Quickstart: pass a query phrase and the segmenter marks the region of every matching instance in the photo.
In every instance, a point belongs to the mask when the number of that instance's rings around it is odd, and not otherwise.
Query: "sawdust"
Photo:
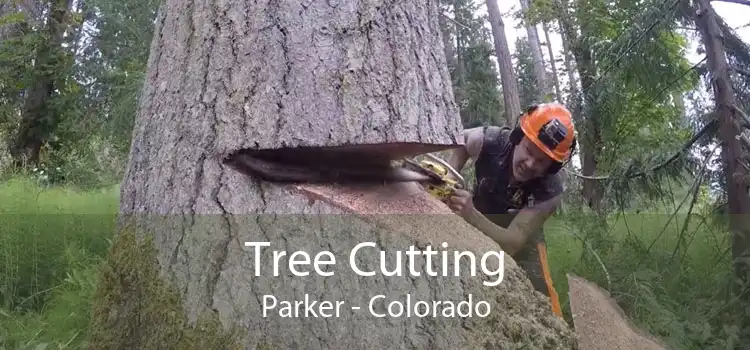
[[[378,240],[395,242],[407,237],[418,244],[430,244],[437,245],[445,242],[454,250],[483,251],[500,248],[488,237],[480,234],[469,224],[451,211],[446,205],[426,192],[417,183],[394,183],[380,186],[347,186],[301,185],[293,187],[294,191],[304,196],[312,202],[320,201],[371,222],[381,227]],[[477,320],[466,320],[462,329],[466,331],[466,335],[455,334],[466,339],[463,348],[505,349],[516,348],[555,349],[575,349],[575,339],[572,331],[566,323],[551,312],[551,306],[547,298],[535,291],[522,270],[506,255],[504,282],[494,288],[478,287],[479,280],[467,281],[463,287],[472,292],[477,299],[488,300],[497,314],[487,319]],[[443,332],[449,329],[437,327],[432,331]],[[438,286],[443,283],[433,282]],[[434,326],[421,325],[429,328]]]
[[[567,275],[569,285],[570,301],[578,344],[579,350],[620,349],[665,350],[669,348],[630,323],[623,311],[610,296],[608,292],[593,283],[572,274]]]
[[[342,209],[348,212],[361,215],[364,220],[376,221],[380,224],[388,226],[392,230],[398,230],[405,224],[419,229],[410,229],[414,238],[427,242],[432,242],[435,238],[432,233],[437,227],[441,231],[439,244],[444,241],[451,246],[461,246],[473,249],[486,249],[490,240],[487,236],[480,240],[467,240],[463,233],[473,229],[471,225],[454,214],[449,207],[425,191],[419,184],[412,182],[403,182],[384,185],[339,186],[315,185],[299,185],[294,188],[312,200],[319,200]]]
[[[372,215],[395,214],[452,214],[451,210],[445,205],[424,191],[419,184],[412,182],[401,182],[381,185],[340,186],[318,185],[301,185],[295,186],[296,190],[305,194],[310,198],[324,201],[353,213]]]

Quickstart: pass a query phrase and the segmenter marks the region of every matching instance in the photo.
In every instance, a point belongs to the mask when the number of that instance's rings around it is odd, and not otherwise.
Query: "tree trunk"
[[[555,95],[557,101],[562,103],[563,101],[559,80],[558,75],[554,53],[551,43],[549,32],[549,25],[545,22],[542,24],[547,48],[550,59],[550,63],[552,71],[552,79],[554,87]]]
[[[494,40],[494,44],[500,72],[504,98],[505,116],[507,122],[509,126],[513,126],[517,117],[521,114],[520,100],[516,77],[513,68],[509,49],[504,29],[504,23],[496,0],[487,0],[486,2]]]
[[[272,348],[511,348],[520,346],[574,348],[572,333],[509,257],[487,260],[489,270],[504,263],[504,282],[492,288],[481,284],[493,276],[472,277],[468,259],[460,260],[461,277],[431,277],[423,275],[442,264],[425,265],[418,259],[411,270],[402,259],[405,276],[356,275],[354,268],[379,271],[378,250],[384,250],[384,268],[393,269],[395,251],[446,243],[449,250],[474,252],[478,260],[484,252],[500,250],[491,240],[467,224],[414,183],[352,187],[329,185],[282,185],[243,175],[223,165],[221,158],[240,149],[259,148],[277,152],[296,146],[316,147],[369,145],[368,151],[393,158],[457,146],[461,121],[454,103],[437,20],[437,2],[409,0],[341,3],[280,1],[269,4],[249,2],[219,3],[167,0],[158,17],[142,99],[121,194],[121,228],[104,269],[94,303],[91,348],[155,349]],[[475,306],[483,300],[492,308],[487,318],[414,317],[416,301],[461,301],[470,298]],[[394,299],[404,303],[411,297],[411,317],[375,317]],[[332,254],[314,257],[315,265],[330,263],[317,272],[311,267],[287,265],[290,260],[314,260],[291,253],[300,250],[313,255],[329,250]],[[303,306],[285,309],[301,316],[283,317],[282,301],[305,301],[318,302],[312,308],[318,316],[304,314],[310,309]],[[286,250],[275,276],[273,250]],[[349,252],[361,242],[373,242],[349,261]],[[244,242],[269,242],[260,255]],[[262,308],[275,297],[275,307],[265,316]],[[368,302],[378,294],[386,297],[376,300],[372,311]],[[292,275],[294,270],[311,272],[305,277]],[[321,312],[322,301],[337,302]],[[453,262],[446,272],[453,276]],[[323,316],[338,311],[338,317]]]
[[[573,94],[574,117],[577,116],[578,134],[578,140],[581,146],[580,150],[582,165],[582,173],[586,176],[593,176],[597,168],[599,155],[601,151],[601,136],[599,122],[594,111],[590,111],[595,93],[593,86],[597,74],[595,62],[593,61],[591,48],[584,41],[579,39],[569,19],[569,15],[561,10],[561,15],[559,19],[563,34],[563,42],[567,41],[570,46],[570,51],[575,60],[576,65],[581,82],[580,94]],[[603,209],[602,204],[603,196],[601,183],[597,180],[587,178],[583,180],[582,193],[589,207],[596,212],[600,213]],[[584,113],[584,106],[589,109],[589,113]]]
[[[539,102],[546,101],[551,93],[550,86],[541,49],[540,41],[537,28],[534,24],[526,23],[525,27],[527,32],[528,40],[532,55],[532,59],[534,64],[534,70],[537,82],[540,86],[539,90],[541,94],[538,98]],[[520,0],[521,7],[524,14],[528,12],[530,6],[529,4],[529,0]]]
[[[11,153],[16,166],[31,165],[38,163],[41,149],[53,131],[58,121],[57,113],[51,103],[55,88],[55,75],[60,67],[57,67],[64,33],[66,28],[65,21],[66,16],[72,4],[72,0],[56,0],[51,3],[52,7],[49,12],[47,26],[45,30],[45,41],[38,47],[35,62],[35,77],[28,90],[28,94],[24,101],[19,128],[12,142]]]
[[[450,29],[450,25],[443,14],[441,12],[438,16],[440,25],[445,57],[446,57],[446,61],[449,71],[455,69],[456,65],[455,60],[454,45]]]
[[[464,39],[464,30],[461,25],[455,24],[456,40],[456,64],[454,72],[455,77],[458,87],[454,92],[454,97],[460,106],[459,110],[463,108],[465,99],[463,89],[465,85],[466,75],[464,53],[465,42]],[[453,6],[455,15],[455,19],[458,23],[462,23],[461,12],[459,8],[460,4],[458,1],[454,1]]]
[[[561,40],[563,48],[563,53],[565,69],[568,76],[570,91],[570,96],[572,97],[577,95],[578,91],[578,83],[575,74],[576,69],[574,66],[569,40],[565,34],[565,32],[561,30]],[[558,21],[559,24],[562,29],[562,24]]]
[[[747,290],[750,279],[750,268],[748,261],[750,254],[750,221],[745,217],[750,211],[750,196],[748,192],[748,173],[742,162],[746,155],[739,140],[741,133],[740,123],[742,119],[738,112],[735,94],[731,84],[730,75],[721,32],[717,19],[717,15],[708,0],[699,0],[696,19],[696,24],[701,35],[707,58],[707,64],[711,79],[718,123],[718,136],[722,143],[722,157],[727,194],[730,230],[732,234],[732,252],[734,275],[736,281],[735,290],[737,297],[746,304],[737,308],[740,312],[739,316],[744,324],[738,325],[744,330],[742,336],[745,343],[750,337],[747,331],[750,321],[745,310],[750,303],[750,294]]]

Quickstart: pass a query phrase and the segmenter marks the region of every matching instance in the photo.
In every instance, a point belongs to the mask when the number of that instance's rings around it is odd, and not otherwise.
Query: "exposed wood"
[[[598,350],[602,349],[621,350],[639,349],[644,350],[665,350],[669,348],[656,338],[649,334],[637,328],[627,317],[623,311],[611,297],[608,292],[595,284],[581,277],[571,274],[567,274],[569,290],[571,311],[578,342],[578,350]]]

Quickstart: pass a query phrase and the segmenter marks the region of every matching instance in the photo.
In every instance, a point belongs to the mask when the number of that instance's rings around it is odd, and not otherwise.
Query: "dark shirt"
[[[484,128],[484,138],[482,148],[475,162],[476,184],[474,188],[473,201],[474,207],[496,225],[507,228],[515,215],[507,213],[509,209],[519,210],[529,205],[531,201],[542,202],[561,194],[563,190],[562,183],[557,174],[549,175],[518,185],[511,185],[512,173],[512,156],[515,145],[509,141],[510,129],[506,127],[489,126]],[[531,235],[522,249],[513,257],[530,276],[536,288],[546,294],[546,287],[537,275],[540,273],[538,243],[544,243],[544,234],[542,229]]]

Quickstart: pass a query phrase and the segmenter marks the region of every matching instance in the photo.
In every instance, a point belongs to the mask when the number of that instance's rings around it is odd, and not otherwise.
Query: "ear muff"
[[[574,135],[570,148],[569,155],[565,162],[553,162],[553,163],[548,169],[547,173],[550,174],[555,174],[559,172],[565,164],[567,164],[571,159],[576,147],[577,140],[575,136]]]
[[[524,137],[524,134],[520,126],[520,121],[524,116],[528,116],[539,108],[538,104],[534,105],[530,105],[517,119],[514,127],[511,132],[509,137],[510,141],[513,145],[518,145]]]
[[[524,136],[524,134],[522,130],[519,126],[515,126],[512,130],[509,136],[509,139],[512,144],[516,146],[520,143]]]

